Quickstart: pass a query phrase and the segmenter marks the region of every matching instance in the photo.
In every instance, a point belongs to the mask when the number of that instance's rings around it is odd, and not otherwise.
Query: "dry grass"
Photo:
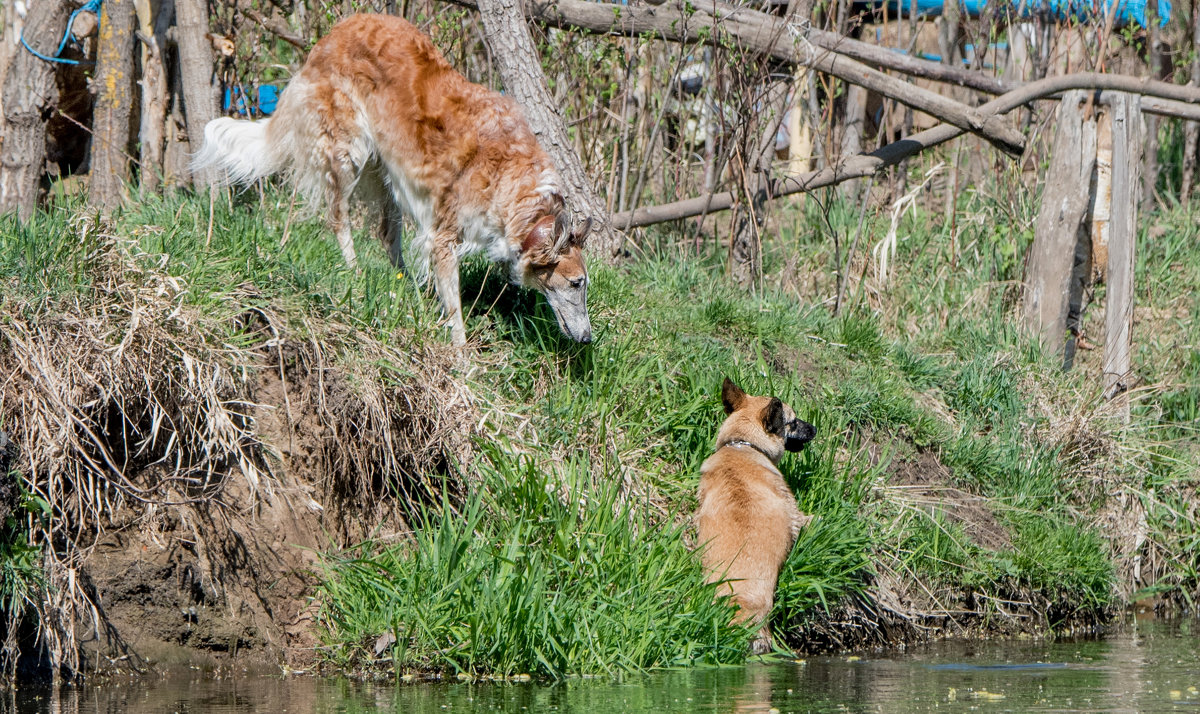
[[[0,371],[0,412],[18,449],[25,488],[50,506],[45,518],[29,517],[30,538],[45,554],[45,591],[36,599],[39,646],[54,671],[72,675],[81,671],[81,639],[105,633],[105,615],[81,568],[90,551],[113,528],[142,528],[169,511],[192,533],[206,587],[223,592],[211,560],[222,556],[206,546],[205,524],[227,512],[251,515],[259,502],[279,494],[281,469],[314,481],[313,497],[294,505],[335,515],[330,529],[352,538],[395,512],[397,503],[436,497],[444,484],[456,482],[454,464],[468,460],[475,418],[470,394],[454,374],[454,356],[444,347],[417,344],[399,333],[387,342],[347,326],[303,319],[291,326],[260,299],[253,284],[241,285],[225,309],[197,306],[195,287],[166,271],[167,257],[143,254],[136,242],[89,218],[76,221],[80,245],[93,247],[81,260],[91,288],[61,300],[28,301],[0,291]],[[353,503],[354,524],[345,517],[347,503]],[[310,459],[287,458],[303,451]]]

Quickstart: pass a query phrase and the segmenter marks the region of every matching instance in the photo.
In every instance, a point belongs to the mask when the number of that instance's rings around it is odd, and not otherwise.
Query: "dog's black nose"
[[[798,452],[809,442],[815,437],[816,433],[815,427],[809,423],[796,419],[788,424],[787,434],[784,445],[785,450],[792,452]]]
[[[590,344],[592,341],[592,334],[590,328],[578,336],[576,341],[583,344]]]

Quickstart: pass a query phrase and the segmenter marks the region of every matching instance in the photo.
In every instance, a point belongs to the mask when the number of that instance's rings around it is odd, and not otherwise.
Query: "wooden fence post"
[[[1084,118],[1081,107],[1089,93],[1081,90],[1073,90],[1065,93],[1059,107],[1051,164],[1036,224],[1034,241],[1029,253],[1025,282],[1024,319],[1026,329],[1038,336],[1046,349],[1055,354],[1063,352],[1070,297],[1070,285],[1076,249],[1089,207],[1089,188],[1096,159],[1096,126],[1094,117]]]
[[[1118,411],[1126,421],[1130,417],[1127,391],[1130,386],[1134,300],[1133,290],[1137,221],[1142,188],[1140,173],[1147,136],[1139,96],[1125,93],[1106,93],[1103,98],[1112,115],[1112,200],[1107,262],[1104,353],[1102,370],[1105,398],[1118,400]]]

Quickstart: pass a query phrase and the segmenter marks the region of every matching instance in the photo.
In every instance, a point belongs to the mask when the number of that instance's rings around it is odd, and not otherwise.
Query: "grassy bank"
[[[860,222],[858,208],[812,200],[787,208],[765,250],[766,276],[752,296],[726,281],[721,257],[668,233],[653,234],[625,266],[592,268],[593,347],[567,343],[541,298],[506,286],[496,269],[471,261],[462,280],[473,349],[465,360],[450,351],[433,302],[387,264],[378,245],[360,238],[361,272],[348,272],[321,224],[289,213],[287,196],[242,194],[233,203],[147,197],[104,224],[68,200],[23,226],[0,224],[0,271],[5,312],[0,347],[20,375],[30,335],[77,319],[98,344],[87,358],[115,372],[63,393],[70,441],[64,455],[47,451],[29,420],[35,403],[12,393],[34,379],[14,378],[3,404],[3,426],[25,448],[16,468],[31,506],[6,527],[6,572],[28,573],[29,542],[56,561],[86,568],[86,547],[105,532],[144,523],[147,502],[219,498],[231,474],[261,495],[299,478],[293,456],[261,433],[266,412],[237,405],[269,403],[266,376],[309,385],[319,430],[286,432],[310,440],[316,465],[305,473],[321,512],[311,528],[325,543],[315,582],[322,658],[341,666],[399,673],[422,671],[559,675],[742,660],[747,632],[727,625],[728,607],[714,602],[688,549],[698,472],[721,418],[717,389],[726,374],[754,393],[778,394],[819,430],[816,442],[781,465],[804,511],[814,515],[781,574],[775,622],[787,646],[808,648],[864,646],[932,632],[1027,631],[1088,624],[1132,600],[1151,596],[1189,606],[1200,582],[1195,491],[1200,390],[1200,246],[1195,207],[1180,207],[1147,220],[1139,265],[1135,402],[1130,425],[1114,419],[1101,396],[1098,353],[1082,352],[1075,370],[1065,374],[1016,328],[1021,258],[1031,238],[1031,204],[967,193],[955,227],[920,209],[899,221],[897,249],[887,281],[876,275],[869,249],[889,230],[889,213],[868,211],[839,314],[832,314],[837,275]],[[6,609],[39,613],[64,586],[53,570],[4,589]],[[100,464],[80,425],[113,431],[99,439],[113,456],[122,441],[120,467]],[[122,395],[120,418],[88,412],[107,390]],[[1100,343],[1101,309],[1090,309],[1084,332]],[[203,433],[214,412],[230,423],[226,432]],[[198,391],[192,372],[221,383]]]

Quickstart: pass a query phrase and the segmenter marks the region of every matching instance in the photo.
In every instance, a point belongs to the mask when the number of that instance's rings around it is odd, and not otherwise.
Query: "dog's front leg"
[[[455,346],[464,346],[466,342],[464,322],[462,312],[460,291],[458,258],[455,249],[457,234],[449,231],[438,231],[433,235],[431,257],[436,289],[451,327],[452,341]]]

